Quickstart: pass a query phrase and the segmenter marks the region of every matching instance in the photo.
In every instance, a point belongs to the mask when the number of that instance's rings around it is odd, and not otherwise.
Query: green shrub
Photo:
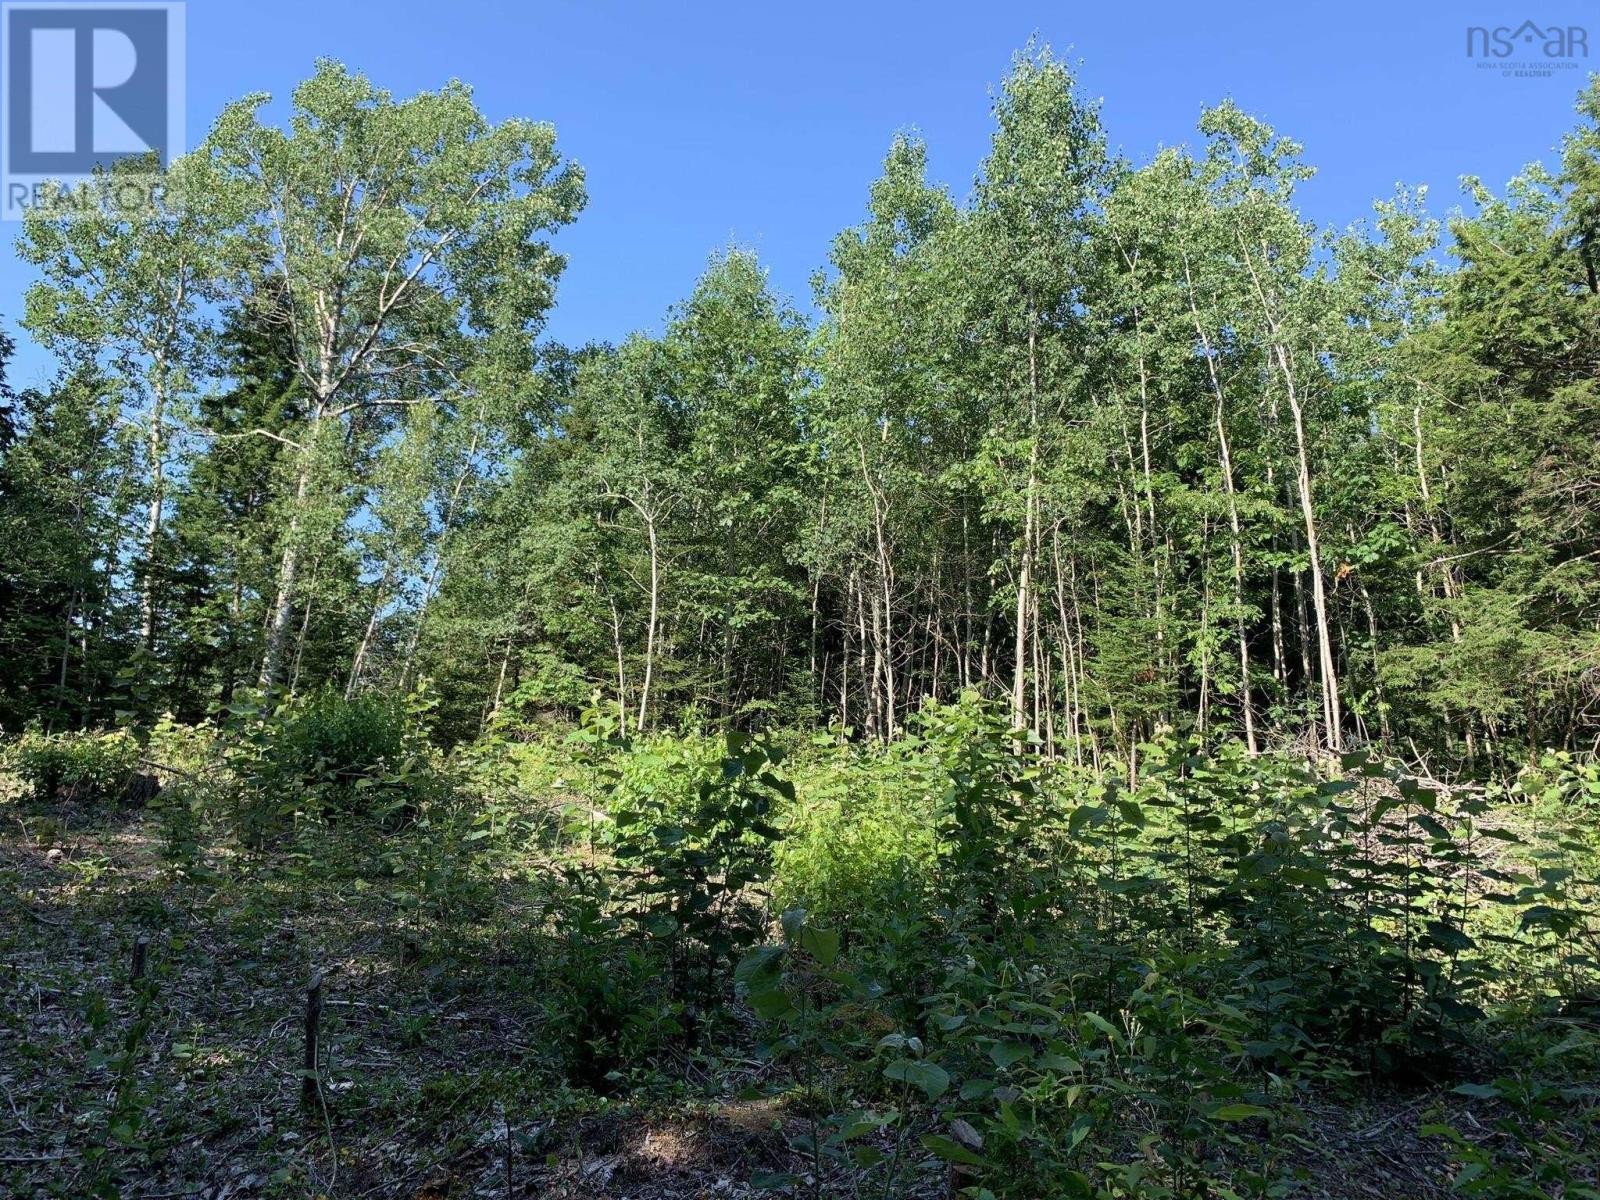
[[[302,698],[292,698],[270,709],[246,701],[233,705],[222,737],[236,822],[250,845],[295,818],[371,817],[398,825],[412,821],[421,807],[444,786],[438,753],[428,744],[423,719],[431,704],[424,694],[395,698],[369,693],[348,700],[330,689]]]
[[[577,866],[562,871],[552,903],[551,939],[541,961],[539,988],[549,1039],[563,1057],[570,1078],[581,1085],[603,1091],[611,1090],[620,1072],[647,1063],[682,1032],[682,1005],[667,997],[661,958],[652,944],[636,945],[623,939],[607,874]]]
[[[99,805],[120,799],[139,765],[140,751],[137,743],[127,731],[47,733],[32,727],[6,748],[5,759],[9,769],[30,785],[35,798],[42,800],[62,799]]]
[[[776,849],[774,893],[782,909],[805,908],[817,920],[845,931],[920,903],[930,885],[935,856],[934,799],[911,770],[911,757],[901,752],[889,755],[846,747],[795,770],[798,794],[783,816],[784,839]]]
[[[808,1134],[812,1150],[894,1165],[852,1139],[891,1125],[897,1146],[907,1134],[906,1115],[925,1102],[941,1130],[921,1137],[921,1146],[965,1174],[975,1196],[1279,1194],[1289,1170],[1284,1137],[1300,1097],[1387,1076],[1408,1083],[1457,1079],[1510,1003],[1581,1018],[1597,991],[1593,835],[1582,822],[1514,832],[1474,789],[1445,793],[1370,755],[1352,754],[1331,774],[1303,760],[1171,740],[1140,748],[1146,771],[1137,787],[1035,757],[990,704],[928,705],[903,743],[873,758],[841,752],[804,770],[778,858],[781,894],[821,905],[838,934],[812,934],[802,913],[783,941],[746,955],[738,974],[748,1003],[763,1023],[765,1052],[791,1065],[799,1087],[810,1089],[818,1071],[850,1082],[847,1104]],[[1537,1120],[1562,1123],[1573,1140],[1572,1096],[1542,1084]],[[1588,776],[1568,769],[1557,802],[1570,812]]]
[[[272,765],[284,776],[314,787],[323,787],[344,801],[357,789],[385,781],[401,766],[406,750],[408,715],[404,702],[375,693],[365,693],[348,700],[327,689],[283,708],[272,752]]]
[[[1545,754],[1535,763],[1524,768],[1515,785],[1513,794],[1531,798],[1544,810],[1556,814],[1572,810],[1600,812],[1600,761],[1575,755],[1563,750]]]
[[[782,836],[773,821],[781,804],[794,801],[793,785],[775,773],[781,753],[767,741],[735,732],[727,734],[720,753],[704,738],[655,739],[642,749],[597,759],[595,773],[604,788],[612,828],[611,849],[622,873],[622,907],[642,939],[666,953],[673,999],[697,1003],[717,1000],[725,994],[733,961],[765,935],[764,887],[772,871],[772,845]],[[598,755],[607,747],[625,749],[611,738],[606,719],[591,711],[582,737]]]

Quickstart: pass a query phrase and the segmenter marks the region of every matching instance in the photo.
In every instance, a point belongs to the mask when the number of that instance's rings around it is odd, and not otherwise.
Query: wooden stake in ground
[[[319,1095],[318,1064],[318,1045],[320,1018],[322,1007],[323,974],[319,971],[312,975],[306,991],[304,1026],[305,1036],[301,1102],[308,1107],[315,1104]]]
[[[503,1160],[505,1179],[505,1193],[508,1200],[514,1196],[513,1172],[513,1151],[512,1132],[503,1102],[499,1107],[499,1113],[503,1126],[505,1138],[503,1149]]]
[[[134,944],[131,971],[131,980],[136,983],[142,980],[146,972],[147,955],[150,939],[148,935],[140,935]]]

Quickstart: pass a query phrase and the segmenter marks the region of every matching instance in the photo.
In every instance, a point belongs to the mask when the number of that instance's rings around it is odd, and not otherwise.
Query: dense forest
[[[0,390],[0,945],[6,963],[0,1192],[35,1196],[826,1197],[1599,1197],[1600,1102],[1600,79],[1583,91],[1559,161],[1494,188],[1475,179],[1448,220],[1406,189],[1335,230],[1305,220],[1296,193],[1314,172],[1300,145],[1228,101],[1206,110],[1192,139],[1135,162],[1117,154],[1066,61],[1030,46],[993,94],[992,141],[969,189],[930,180],[924,142],[894,135],[858,223],[819,250],[812,303],[776,293],[754,252],[718,249],[655,334],[573,348],[543,336],[566,262],[555,246],[586,205],[585,173],[546,123],[486,120],[462,83],[403,99],[324,59],[274,125],[259,94],[231,104],[138,212],[111,204],[126,163],[97,178],[101,207],[28,210],[16,247],[36,276],[14,317],[60,366],[49,387]]]
[[[1500,196],[1472,182],[1470,214],[1443,225],[1405,192],[1342,232],[1319,232],[1296,213],[1295,188],[1312,173],[1297,145],[1228,103],[1203,115],[1196,150],[1166,149],[1142,167],[1117,159],[1063,63],[1023,58],[995,98],[993,144],[965,201],[925,177],[925,147],[909,134],[893,140],[861,224],[840,233],[817,280],[815,320],[772,290],[752,253],[719,251],[657,336],[573,349],[535,342],[564,264],[546,240],[584,206],[583,174],[539,124],[486,124],[461,86],[399,102],[329,63],[299,90],[287,131],[258,124],[255,98],[231,108],[175,173],[159,220],[34,220],[18,247],[39,272],[22,323],[63,362],[56,385],[11,399],[3,429],[0,722],[66,728],[103,722],[119,707],[197,720],[247,687],[439,690],[445,735],[470,739],[501,709],[571,716],[600,688],[624,729],[805,724],[889,739],[922,701],[972,689],[1008,699],[1013,720],[1074,761],[1131,761],[1140,742],[1165,727],[1266,746],[1376,743],[1477,772],[1519,763],[1535,746],[1591,750],[1600,734],[1600,408],[1594,394],[1600,93],[1586,92],[1558,173],[1532,167]]]

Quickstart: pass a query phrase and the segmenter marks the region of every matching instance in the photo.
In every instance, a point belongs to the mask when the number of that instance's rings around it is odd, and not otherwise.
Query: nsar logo
[[[1551,77],[1558,72],[1575,70],[1579,60],[1589,57],[1588,32],[1585,26],[1553,24],[1542,26],[1531,20],[1526,20],[1517,26],[1472,26],[1467,28],[1466,57],[1476,60],[1480,67],[1497,69],[1502,76],[1532,78]]]

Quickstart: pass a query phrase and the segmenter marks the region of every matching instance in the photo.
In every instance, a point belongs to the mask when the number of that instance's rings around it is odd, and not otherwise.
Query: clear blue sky
[[[1587,23],[1600,69],[1600,12],[1591,5],[1494,3],[1221,4],[859,0],[791,5],[643,0],[271,0],[191,0],[188,6],[188,136],[192,146],[225,101],[255,89],[283,96],[320,55],[335,56],[399,95],[462,78],[491,117],[525,116],[554,122],[562,149],[587,169],[590,206],[558,242],[571,258],[548,333],[574,344],[660,326],[664,309],[687,292],[710,252],[733,241],[757,250],[778,287],[804,306],[834,233],[861,218],[867,189],[895,130],[915,126],[929,142],[933,173],[964,197],[989,135],[988,91],[1032,33],[1081,63],[1084,88],[1101,99],[1110,142],[1137,162],[1158,146],[1189,140],[1202,106],[1228,96],[1305,144],[1319,175],[1301,193],[1304,213],[1321,224],[1347,224],[1400,181],[1430,185],[1430,206],[1441,213],[1458,203],[1458,176],[1477,173],[1496,186],[1528,160],[1547,158],[1573,121],[1572,104],[1586,71],[1566,71],[1551,79],[1508,79],[1474,66],[1464,54],[1468,24]],[[0,226],[0,313],[13,329],[28,275],[9,248],[17,226]],[[12,378],[20,386],[44,381],[50,362],[22,336]]]

